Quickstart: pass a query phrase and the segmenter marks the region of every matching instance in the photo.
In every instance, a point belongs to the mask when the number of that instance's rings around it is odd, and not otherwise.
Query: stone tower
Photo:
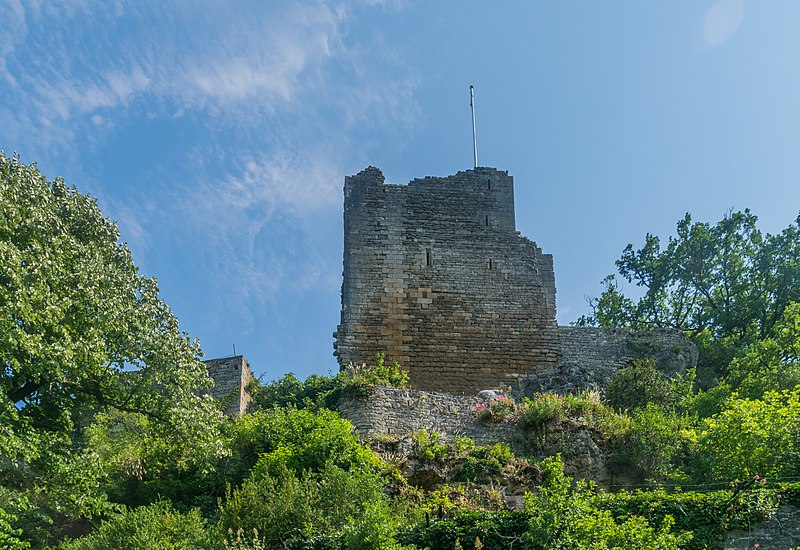
[[[354,176],[344,178],[344,264],[341,320],[334,345],[339,364],[370,362],[377,352],[385,352],[388,360],[397,360],[410,374],[412,387],[466,394],[481,389],[509,385],[515,388],[530,375],[550,375],[559,361],[559,338],[555,315],[555,289],[552,257],[515,230],[513,177],[492,168],[478,168],[442,178],[430,177],[412,180],[408,185],[385,184],[381,171],[371,166]]]
[[[250,394],[247,388],[252,376],[248,363],[242,355],[213,359],[204,361],[210,377],[214,380],[214,387],[206,391],[222,403],[225,413],[230,417],[235,418],[247,413],[251,398]]]

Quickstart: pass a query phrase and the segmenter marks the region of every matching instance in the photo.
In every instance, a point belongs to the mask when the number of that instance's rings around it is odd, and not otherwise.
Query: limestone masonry
[[[670,370],[681,371],[696,362],[696,350],[676,332],[666,331],[634,335],[624,330],[556,326],[556,293],[552,257],[516,230],[513,179],[506,171],[480,167],[443,178],[427,177],[411,181],[408,185],[385,184],[381,170],[371,167],[344,179],[344,262],[341,321],[335,334],[335,353],[340,366],[370,362],[379,351],[408,370],[413,388],[468,395],[483,389],[509,386],[519,393],[603,384],[615,369],[641,354],[658,357]]]
[[[214,387],[208,392],[216,399],[221,401],[227,415],[231,417],[239,417],[247,412],[251,397],[247,389],[248,382],[253,378],[248,363],[242,355],[235,356],[204,361],[210,376],[214,382]]]

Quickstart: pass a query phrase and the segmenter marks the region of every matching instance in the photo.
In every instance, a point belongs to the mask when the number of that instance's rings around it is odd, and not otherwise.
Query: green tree
[[[653,402],[632,412],[632,428],[618,452],[621,462],[632,465],[641,477],[654,483],[673,482],[679,483],[686,480],[682,469],[682,462],[691,451],[695,435],[688,417],[680,415],[673,411],[666,410]]]
[[[769,391],[791,390],[800,384],[800,303],[792,303],[787,306],[781,319],[775,324],[771,336],[760,341],[753,345],[741,356],[734,359],[731,364],[725,382],[742,396],[757,399]]]
[[[49,184],[36,168],[0,153],[0,457],[0,488],[4,492],[1,506],[43,511],[44,524],[57,517],[91,515],[107,508],[96,479],[100,469],[95,456],[81,453],[81,431],[96,412],[115,410],[139,414],[169,427],[169,436],[191,446],[200,426],[212,430],[220,417],[209,399],[200,397],[195,390],[211,385],[206,370],[198,359],[199,345],[181,332],[171,311],[159,297],[156,280],[140,275],[113,222],[103,217],[95,200],[67,186],[60,178]],[[29,528],[38,522],[29,517],[22,521]]]
[[[691,391],[691,377],[679,377],[669,380],[656,367],[654,359],[647,360],[636,360],[630,365],[622,368],[615,372],[606,389],[606,401],[619,411],[629,411],[644,407],[651,402],[670,408],[674,408],[686,394]]]
[[[663,248],[659,237],[648,234],[642,247],[637,250],[630,243],[616,263],[621,278],[641,288],[643,295],[637,299],[625,297],[614,275],[604,279],[606,288],[598,298],[590,300],[591,315],[580,318],[577,324],[624,327],[640,330],[668,327],[684,330],[700,348],[702,365],[723,369],[743,347],[772,335],[774,327],[790,303],[800,300],[800,218],[777,235],[764,234],[756,227],[757,217],[746,210],[742,212],[731,212],[715,225],[693,221],[688,213],[677,225],[677,234],[670,237]]]
[[[698,474],[700,478],[723,481],[745,481],[756,475],[769,478],[797,475],[800,462],[800,389],[790,392],[767,392],[762,399],[754,400],[740,397],[734,393],[724,406],[723,411],[704,421],[706,426],[700,431],[698,439]]]
[[[342,532],[344,528],[364,518],[367,511],[376,506],[387,506],[380,477],[373,472],[357,468],[345,470],[329,462],[320,468],[318,472],[289,470],[284,464],[276,468],[273,463],[268,470],[257,466],[251,477],[232,493],[220,511],[220,529],[224,532],[241,530],[251,532],[255,529],[269,548],[282,548],[287,541],[298,538],[305,539],[318,535],[333,535]]]

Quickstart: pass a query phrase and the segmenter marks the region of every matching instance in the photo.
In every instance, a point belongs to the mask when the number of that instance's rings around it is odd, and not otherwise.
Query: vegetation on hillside
[[[197,390],[209,385],[196,343],[180,332],[153,279],[139,275],[113,224],[102,216],[95,202],[57,180],[49,183],[34,168],[0,154],[0,535],[0,548],[113,548],[362,549],[719,548],[727,529],[749,526],[771,515],[779,505],[800,503],[800,220],[777,235],[761,235],[750,212],[734,212],[715,225],[692,223],[688,215],[663,250],[657,237],[648,236],[642,249],[627,248],[618,264],[622,277],[643,287],[644,295],[635,301],[612,279],[582,323],[637,328],[671,326],[683,330],[701,348],[702,385],[693,372],[669,379],[652,362],[640,361],[618,371],[605,393],[543,394],[518,402],[500,399],[474,412],[485,423],[515,422],[524,438],[516,455],[506,443],[481,448],[466,436],[447,441],[437,433],[392,434],[364,444],[334,409],[342,395],[366,396],[378,385],[406,386],[408,375],[379,355],[373,365],[354,367],[332,377],[315,375],[301,381],[291,374],[268,384],[254,384],[256,411],[231,421]],[[626,478],[627,489],[610,492],[564,474],[570,451],[569,438],[552,435],[585,432],[607,455],[609,467]],[[517,497],[518,510],[505,509]]]

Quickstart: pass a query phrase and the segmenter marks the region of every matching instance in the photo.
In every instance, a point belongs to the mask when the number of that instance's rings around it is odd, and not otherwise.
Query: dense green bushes
[[[208,530],[206,522],[196,509],[185,514],[175,511],[167,502],[159,502],[124,512],[105,521],[92,533],[80,539],[62,544],[63,550],[104,550],[108,549],[125,550],[151,549],[170,550],[192,550],[212,547],[213,542],[212,537]]]

